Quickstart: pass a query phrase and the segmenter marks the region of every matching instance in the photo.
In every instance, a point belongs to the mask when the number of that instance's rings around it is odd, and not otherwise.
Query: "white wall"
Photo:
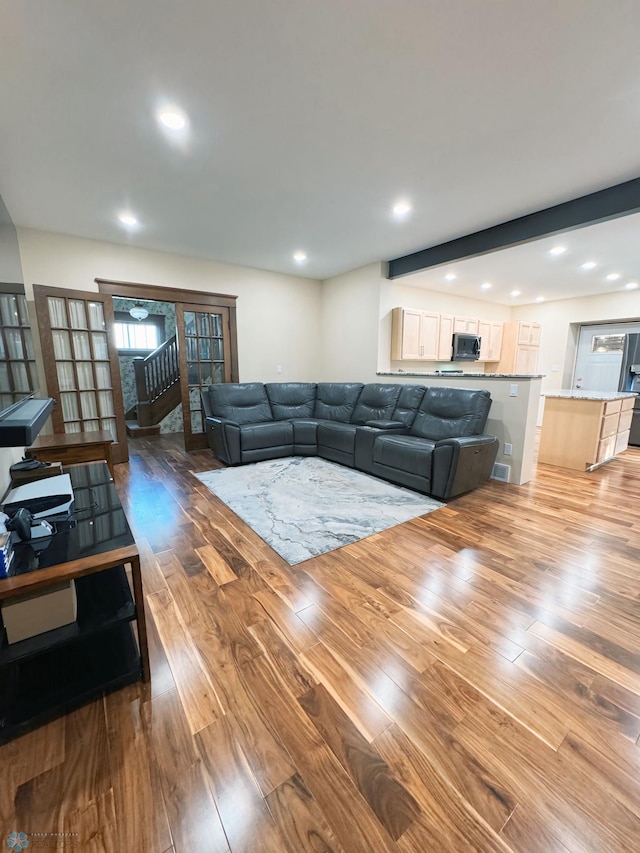
[[[233,295],[237,295],[239,370],[241,381],[316,381],[319,369],[320,323],[322,285],[319,281],[171,254],[22,228],[17,228],[27,299],[33,300],[33,283],[96,292],[95,277]],[[276,374],[276,365],[282,365],[282,374]]]
[[[383,281],[382,264],[375,263],[323,282],[322,291],[322,301],[319,381],[356,381],[369,382],[376,381],[376,374],[378,358],[378,337],[380,288]]]

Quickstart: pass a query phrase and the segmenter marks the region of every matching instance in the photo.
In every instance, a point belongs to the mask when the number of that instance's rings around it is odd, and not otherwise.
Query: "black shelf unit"
[[[102,695],[139,679],[141,675],[141,660],[131,623],[136,617],[136,610],[124,566],[119,566],[76,579],[77,622],[13,644],[7,643],[4,626],[0,648],[0,744],[27,731]]]

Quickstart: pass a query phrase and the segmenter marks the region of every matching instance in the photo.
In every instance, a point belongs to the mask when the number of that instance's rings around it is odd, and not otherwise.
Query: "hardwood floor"
[[[0,844],[10,831],[75,833],[64,838],[78,850],[178,853],[189,851],[396,851],[404,853],[431,851],[637,851],[640,847],[640,449],[631,449],[607,466],[585,475],[541,465],[532,483],[519,488],[492,482],[438,511],[291,568],[191,475],[217,466],[208,450],[186,455],[173,437],[131,441],[131,463],[115,467],[118,489],[140,547],[148,609],[152,681],[121,690],[0,748]]]

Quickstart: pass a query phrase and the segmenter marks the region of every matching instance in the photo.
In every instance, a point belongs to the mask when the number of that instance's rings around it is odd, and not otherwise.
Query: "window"
[[[591,353],[609,353],[622,352],[624,346],[625,334],[607,334],[605,335],[596,335],[592,336]]]
[[[116,346],[119,352],[135,353],[150,353],[164,342],[164,317],[160,315],[150,315],[143,321],[134,320],[125,312],[115,312],[115,334]]]

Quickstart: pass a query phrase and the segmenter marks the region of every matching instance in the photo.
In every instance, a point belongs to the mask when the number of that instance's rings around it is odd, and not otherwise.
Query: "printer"
[[[2,509],[10,518],[21,508],[27,509],[34,518],[67,517],[71,511],[74,497],[70,476],[66,474],[61,474],[21,485],[11,489],[7,495]]]

